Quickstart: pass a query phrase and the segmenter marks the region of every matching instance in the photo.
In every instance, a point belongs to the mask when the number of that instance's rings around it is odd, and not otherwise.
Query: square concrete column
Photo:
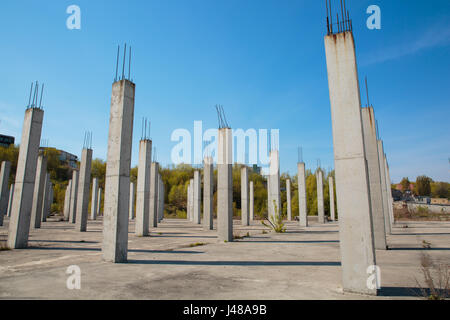
[[[232,170],[232,132],[231,128],[222,128],[218,130],[218,173],[217,206],[217,228],[219,240],[223,241],[232,242],[233,240],[233,215]]]
[[[151,164],[152,146],[152,141],[147,139],[143,140],[140,140],[137,183],[136,202],[136,210],[135,233],[136,236],[149,236],[149,217],[150,195]]]
[[[149,217],[150,227],[155,228],[157,227],[158,223],[158,218],[157,214],[158,206],[158,186],[159,178],[158,180],[159,172],[159,164],[156,162],[151,163],[150,187],[150,198],[149,213]]]
[[[269,220],[274,219],[274,222],[281,214],[281,210],[282,210],[281,206],[280,183],[280,179],[279,156],[279,150],[274,150],[270,152],[270,170],[268,178],[268,204]]]
[[[241,225],[244,226],[249,226],[250,224],[249,207],[249,198],[248,177],[248,168],[245,166],[241,168]]]
[[[11,212],[13,199],[14,193],[14,184],[11,184],[10,190],[9,193],[9,198],[8,207],[7,216],[10,217],[11,217]]]
[[[384,219],[385,226],[385,230],[386,234],[391,234],[391,220],[389,212],[389,202],[388,198],[387,187],[386,170],[384,158],[384,151],[383,144],[382,140],[377,140],[378,152],[379,165],[380,169],[381,187],[382,200]]]
[[[160,174],[159,173],[158,192],[158,223],[159,223],[163,220],[164,214],[164,186],[162,178]]]
[[[129,220],[133,220],[135,217],[135,184],[136,183],[132,182],[130,184],[130,196],[129,213]]]
[[[191,209],[191,183],[190,179],[188,184],[187,191],[187,197],[186,195],[187,202],[187,208],[186,206],[187,212],[187,220],[190,221],[191,221],[191,214],[192,216]]]
[[[213,157],[204,157],[204,174],[203,206],[203,224],[205,230],[213,230],[213,192],[214,184],[213,161]]]
[[[330,208],[330,217],[332,221],[335,221],[336,219],[335,203],[334,196],[334,180],[332,176],[330,174],[329,179],[329,190]]]
[[[100,189],[99,187],[98,196],[97,212],[97,216],[98,216],[102,215],[101,208],[102,191],[101,187]]]
[[[194,189],[193,187],[194,193],[194,200],[193,204],[194,218],[194,223],[197,224],[201,224],[201,180],[200,173],[197,169],[195,172],[194,170],[194,185],[193,183]]]
[[[368,267],[376,265],[373,236],[371,222],[369,184],[363,137],[361,117],[361,107],[358,74],[356,63],[355,46],[352,31],[345,31],[340,33],[327,35],[324,40],[325,45],[331,108],[334,149],[337,202],[340,219],[339,227],[343,286],[344,292],[354,292],[364,294],[377,295],[377,288],[368,288],[367,283],[368,276],[367,271]]]
[[[386,174],[386,187],[388,202],[388,209],[391,226],[391,229],[395,221],[395,220],[393,212],[393,201],[391,187],[391,183],[389,171],[389,166],[387,160],[386,155],[384,155],[384,159]]]
[[[34,108],[30,108],[25,111],[25,115],[16,172],[14,195],[11,212],[11,217],[9,225],[8,240],[8,248],[26,248],[28,243],[34,187],[36,174],[36,169],[44,112],[42,109]]]
[[[79,182],[78,184],[79,178],[79,173],[78,169],[72,171],[72,179],[71,194],[70,199],[69,218],[69,222],[71,223],[75,223],[76,219],[76,213],[78,200],[77,202]]]
[[[322,171],[319,167],[316,172],[317,189],[317,193],[318,213],[318,222],[323,224],[324,222],[325,224],[324,202],[323,187],[323,173]]]
[[[290,179],[287,179],[286,182],[287,201],[287,220],[290,221],[292,220],[292,216],[291,199],[291,183]]]
[[[93,178],[92,186],[91,205],[91,220],[96,220],[97,216],[98,208],[98,178]]]
[[[9,186],[9,178],[10,174],[11,164],[9,161],[4,161],[1,163],[0,176],[0,226],[4,225],[3,224],[3,216],[7,214],[8,209],[9,191],[8,184]]]
[[[42,222],[46,222],[47,217],[50,210],[49,205],[50,207],[50,196],[51,188],[52,188],[50,179],[50,175],[47,171],[46,175],[44,189],[42,210],[40,215],[41,219]]]
[[[254,185],[253,181],[250,181],[249,184],[249,210],[250,222],[254,220]]]
[[[130,174],[133,129],[135,90],[135,84],[125,79],[113,83],[112,90],[109,131],[104,200],[103,241],[102,251],[104,260],[110,262],[119,263],[127,261],[128,246],[129,202]]]
[[[76,226],[75,230],[82,232],[86,232],[88,217],[89,195],[90,188],[91,172],[92,156],[93,150],[86,148],[82,150],[82,156],[81,160],[79,177],[78,188],[77,204],[76,211]]]
[[[307,227],[308,225],[307,212],[306,189],[306,176],[305,163],[301,162],[299,163],[298,164],[298,188],[299,210],[299,223],[300,227]]]
[[[366,107],[361,109],[361,114],[363,127],[365,155],[366,155],[369,178],[369,189],[372,220],[374,239],[375,249],[382,250],[386,250],[387,248],[385,225],[383,208],[383,204],[381,180],[377,140],[376,126],[373,107]]]
[[[195,218],[194,211],[194,179],[190,179],[189,190],[189,203],[190,219],[188,219],[192,222],[194,222],[194,216]]]
[[[42,154],[41,153],[38,157],[34,190],[33,201],[31,213],[31,219],[30,228],[40,228],[41,226],[42,215],[45,198],[44,197],[46,184],[47,174],[47,157]]]
[[[69,216],[71,199],[72,185],[72,180],[70,179],[67,186],[66,191],[64,205],[64,221],[69,221]]]

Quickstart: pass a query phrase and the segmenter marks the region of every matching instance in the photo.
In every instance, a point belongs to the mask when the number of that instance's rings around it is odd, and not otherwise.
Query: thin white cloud
[[[365,66],[384,62],[397,59],[405,56],[414,54],[426,49],[448,45],[450,44],[450,25],[441,23],[433,26],[418,36],[415,40],[403,43],[399,45],[384,48],[376,52],[371,53],[362,57],[362,65]]]

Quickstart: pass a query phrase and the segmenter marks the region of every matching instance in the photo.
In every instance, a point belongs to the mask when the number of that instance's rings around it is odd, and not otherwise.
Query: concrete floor
[[[218,299],[379,299],[418,298],[413,288],[418,287],[415,278],[421,281],[420,257],[425,251],[437,262],[450,264],[450,222],[410,222],[400,224],[394,228],[394,235],[388,236],[388,243],[391,249],[387,251],[377,251],[377,263],[380,267],[382,288],[378,297],[371,297],[342,293],[337,222],[320,225],[313,221],[308,229],[299,228],[296,222],[288,222],[286,234],[263,233],[266,228],[256,221],[249,227],[241,227],[236,220],[234,234],[251,235],[231,243],[218,242],[215,231],[203,231],[201,227],[183,220],[165,219],[158,228],[152,229],[150,237],[135,237],[134,232],[134,222],[130,222],[128,264],[115,264],[103,262],[101,258],[102,220],[88,222],[88,232],[75,232],[74,225],[51,218],[40,229],[32,231],[28,249],[5,251],[0,251],[0,298],[5,299],[197,299],[201,300]],[[81,267],[81,290],[69,290],[66,286],[67,277],[66,270],[71,264]],[[7,217],[4,226],[0,228],[0,241],[6,240],[9,221]],[[422,240],[431,243],[431,249],[424,251]],[[205,245],[195,246],[198,242]]]

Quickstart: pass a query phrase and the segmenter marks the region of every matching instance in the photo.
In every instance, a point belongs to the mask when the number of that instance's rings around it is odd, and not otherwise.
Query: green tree
[[[405,192],[410,190],[410,184],[411,184],[408,178],[409,177],[404,177],[401,181],[400,183],[402,187],[402,191]]]
[[[417,177],[416,181],[415,190],[416,194],[420,196],[430,196],[431,194],[431,185],[432,179],[424,175],[422,176]]]

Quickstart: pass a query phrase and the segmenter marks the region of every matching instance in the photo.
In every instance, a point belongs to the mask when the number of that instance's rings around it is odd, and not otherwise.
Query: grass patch
[[[197,242],[198,243],[193,243],[188,246],[190,247],[194,247],[201,246],[205,245],[205,243]]]

